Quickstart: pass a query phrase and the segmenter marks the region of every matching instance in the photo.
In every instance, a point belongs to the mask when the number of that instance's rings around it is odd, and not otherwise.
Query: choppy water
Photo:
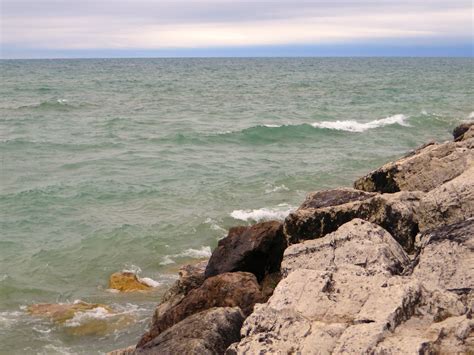
[[[110,60],[70,60],[0,61],[0,180],[0,353],[95,353],[133,344],[144,328],[161,291],[147,295],[114,294],[106,291],[108,275],[121,269],[141,268],[141,274],[168,285],[173,279],[177,265],[194,258],[206,257],[228,227],[269,218],[283,218],[311,190],[351,184],[354,179],[385,162],[431,139],[447,140],[454,125],[474,116],[473,59],[116,59]],[[38,302],[71,302],[76,299],[106,303],[134,316],[139,321],[125,330],[98,336],[71,336],[61,327],[27,316],[23,307]]]

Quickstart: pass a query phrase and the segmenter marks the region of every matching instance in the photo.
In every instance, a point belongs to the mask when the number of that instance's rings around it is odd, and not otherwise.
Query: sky
[[[473,0],[252,0],[27,0],[0,0],[0,58],[148,57],[265,56],[462,56],[473,57],[473,24],[474,10]]]

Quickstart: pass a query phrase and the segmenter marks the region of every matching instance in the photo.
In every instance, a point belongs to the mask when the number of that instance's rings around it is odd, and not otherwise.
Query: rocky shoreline
[[[474,353],[474,195],[474,122],[454,128],[454,141],[442,143],[430,142],[396,161],[388,163],[356,181],[353,188],[341,188],[310,193],[300,207],[282,222],[274,221],[260,223],[247,227],[234,227],[219,243],[208,262],[183,267],[177,281],[167,292],[155,311],[149,329],[135,345],[108,354],[246,354],[269,353],[327,354],[354,353],[388,354],[435,353]]]

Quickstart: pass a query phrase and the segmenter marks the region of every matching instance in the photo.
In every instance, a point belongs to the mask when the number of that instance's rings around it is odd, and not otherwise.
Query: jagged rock
[[[371,223],[356,219],[340,227],[337,231],[319,239],[290,246],[285,252],[282,264],[282,271],[286,277],[278,285],[267,303],[256,305],[254,311],[245,321],[241,331],[242,340],[228,348],[227,354],[290,353],[331,353],[335,354],[362,353],[380,354],[390,352],[390,345],[396,338],[402,353],[414,353],[420,349],[419,344],[424,344],[423,349],[435,348],[439,337],[434,339],[430,330],[433,323],[448,320],[456,324],[454,334],[462,334],[459,344],[451,338],[447,343],[455,345],[450,349],[458,351],[464,349],[467,331],[464,322],[468,309],[456,294],[439,289],[430,289],[424,286],[423,281],[411,276],[399,276],[400,271],[409,262],[408,257],[386,231]],[[420,328],[411,325],[420,321]]]
[[[244,315],[238,307],[221,307],[210,309],[190,316],[176,324],[136,350],[132,354],[152,355],[173,354],[223,354],[228,346],[234,342],[239,341],[240,337],[240,329],[244,319]]]
[[[335,270],[341,265],[351,264],[355,267],[361,267],[359,272],[371,274],[376,272],[394,274],[400,274],[410,261],[402,248],[387,231],[379,226],[360,219],[355,219],[343,225],[336,232],[319,239],[306,241],[291,246],[285,251],[284,258],[281,268],[283,274],[287,275],[293,271],[299,269],[330,270]],[[313,257],[317,254],[318,258]]]
[[[474,134],[474,122],[465,122],[454,128],[453,132],[453,136],[455,141],[461,141],[466,139],[471,138],[471,135]],[[470,132],[467,134],[466,136],[466,132]]]
[[[260,282],[266,275],[278,271],[279,269],[284,250],[288,244],[282,232],[282,223],[275,221],[269,221],[249,226],[231,227],[227,236],[219,241],[217,248],[213,252],[205,272],[206,277],[214,276],[226,272],[244,271],[253,273]]]
[[[474,216],[474,165],[462,174],[448,182],[430,191],[421,199],[419,208],[417,210],[417,215],[419,223],[419,227],[420,231],[424,231],[446,225],[462,221]]]
[[[474,155],[473,151],[474,143],[474,139],[466,139],[460,142],[448,142],[441,144],[431,144],[423,147],[408,155],[394,162],[390,162],[378,169],[359,179],[354,183],[354,187],[361,190],[373,192],[391,193],[401,191],[429,191],[450,180],[458,176],[466,170],[468,166],[472,165],[474,160]]]
[[[419,279],[432,288],[437,287],[460,293],[474,292],[474,217],[465,221],[442,227],[427,232],[418,237],[422,240],[419,247],[420,251],[415,260],[416,267],[414,269],[413,276]]]
[[[108,355],[133,355],[136,349],[136,347],[134,346],[130,346],[126,348],[118,349],[114,350],[107,353],[105,354]]]
[[[113,289],[117,290],[121,292],[144,291],[149,291],[153,287],[143,281],[139,279],[135,273],[131,272],[118,272],[111,275],[109,279],[109,289]]]
[[[192,290],[183,298],[165,309],[158,307],[153,317],[151,328],[142,338],[136,347],[141,347],[167,329],[189,316],[213,307],[239,307],[246,316],[252,311],[255,303],[265,301],[256,278],[254,274],[243,272],[236,272],[234,273],[226,273],[208,278],[200,287]]]
[[[202,285],[205,279],[205,270],[209,261],[205,260],[197,263],[192,264],[188,264],[181,267],[178,272],[179,278],[165,293],[162,298],[162,302],[165,302],[179,295],[185,296],[188,292]]]
[[[418,225],[414,211],[418,206],[419,202],[424,193],[418,192],[401,192],[393,194],[382,194],[367,193],[351,189],[335,189],[310,194],[301,207],[286,218],[284,224],[284,231],[290,243],[296,243],[302,240],[319,238],[334,231],[339,227],[355,218],[360,218],[378,224],[383,227],[407,250],[412,250],[414,242],[414,238],[418,231]],[[336,199],[327,200],[327,197],[332,195],[341,196]]]

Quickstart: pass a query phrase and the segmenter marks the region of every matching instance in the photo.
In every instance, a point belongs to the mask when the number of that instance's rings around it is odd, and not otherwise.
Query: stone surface
[[[474,129],[474,122],[465,122],[454,128],[453,132],[453,136],[455,141],[461,141],[470,137],[465,136],[466,132],[471,131]]]
[[[177,281],[166,291],[162,298],[162,303],[167,301],[180,295],[184,296],[190,291],[202,285],[205,279],[205,275],[204,275],[208,262],[209,261],[205,260],[197,263],[184,265],[180,268],[178,273],[179,277]]]
[[[213,252],[206,269],[205,275],[208,277],[227,272],[243,271],[253,273],[260,282],[267,275],[278,271],[279,269],[284,250],[288,244],[282,232],[282,223],[275,221],[269,221],[249,226],[234,227],[229,230],[228,236],[220,240],[217,247]]]
[[[419,245],[420,251],[415,260],[416,267],[414,269],[413,276],[421,280],[430,287],[439,287],[460,293],[474,292],[474,217],[465,221],[454,224],[429,231],[419,236],[421,240]]]
[[[154,314],[150,330],[144,335],[138,344],[139,348],[154,338],[167,329],[189,316],[213,307],[240,307],[244,314],[248,315],[252,310],[256,302],[264,302],[264,297],[261,291],[256,278],[253,274],[244,272],[237,272],[233,273],[225,273],[209,278],[198,288],[192,290],[184,297],[165,307],[158,307]]]
[[[432,349],[449,349],[453,351],[464,351],[470,340],[469,309],[460,297],[454,293],[426,286],[423,281],[411,275],[404,276],[398,275],[409,262],[408,257],[388,232],[378,226],[356,218],[323,238],[290,246],[285,252],[282,264],[283,275],[287,275],[278,285],[267,303],[256,305],[254,311],[245,321],[241,331],[242,339],[228,348],[227,354],[290,353],[353,354],[370,353],[376,354],[397,353],[410,354]],[[446,322],[446,327],[434,328],[440,322]]]
[[[414,212],[418,205],[423,193],[419,192],[401,192],[393,194],[381,194],[365,193],[351,189],[335,189],[310,194],[301,207],[286,218],[284,224],[284,232],[290,243],[296,243],[302,240],[319,238],[334,231],[339,227],[355,218],[360,218],[381,225],[407,250],[412,250],[414,242],[414,238],[418,231],[418,224]],[[326,203],[325,198],[332,195],[346,196],[338,199],[337,205],[331,205],[334,201]]]
[[[474,158],[474,154],[473,150],[474,144],[474,139],[464,139],[463,141],[457,142],[448,142],[441,144],[432,144],[425,146],[406,156],[394,162],[390,162],[378,169],[359,179],[354,183],[354,187],[361,190],[374,192],[391,193],[401,191],[429,191],[458,176],[464,172],[467,168],[473,164]]]
[[[223,354],[230,344],[240,340],[240,329],[244,320],[244,316],[239,308],[220,307],[210,309],[193,315],[183,320],[160,334],[152,340],[135,351],[131,354],[154,354],[158,355],[167,354]]]
[[[62,323],[73,318],[77,313],[82,312],[93,310],[100,308],[107,312],[111,312],[111,309],[105,305],[88,303],[81,301],[71,303],[45,304],[36,304],[28,306],[27,310],[31,315],[38,316],[47,317],[55,322]]]
[[[419,207],[416,212],[418,218],[420,231],[424,231],[446,225],[451,224],[465,220],[474,216],[474,165],[462,174],[448,182],[432,190],[422,197]]]
[[[121,292],[146,291],[152,289],[152,287],[139,279],[135,273],[131,272],[118,272],[111,275],[109,279],[109,288],[117,290]]]

